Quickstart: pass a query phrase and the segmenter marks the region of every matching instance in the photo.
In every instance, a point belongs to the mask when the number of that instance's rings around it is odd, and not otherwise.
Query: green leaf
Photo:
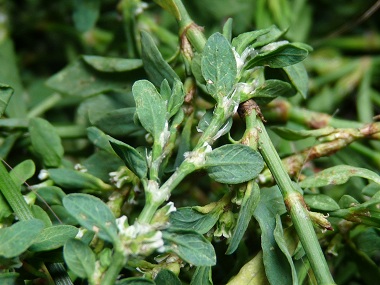
[[[338,204],[340,208],[345,209],[356,206],[360,204],[355,198],[349,195],[344,195],[339,199],[339,203]]]
[[[229,17],[223,26],[223,36],[228,40],[226,41],[231,42],[232,38],[233,19]]]
[[[184,155],[186,152],[191,151],[191,139],[193,123],[193,114],[191,114],[189,118],[188,116],[185,120],[184,126],[183,126],[181,135],[180,136],[179,144],[176,158],[175,163],[173,167],[174,169],[180,166],[180,164],[184,161],[185,157]]]
[[[143,128],[140,125],[136,124],[135,125],[134,116],[136,112],[136,107],[129,107],[110,111],[99,117],[93,120],[91,117],[91,111],[90,114],[90,120],[92,124],[96,126],[104,132],[112,136],[136,136],[141,135],[145,133]]]
[[[193,58],[191,62],[191,70],[194,77],[199,84],[206,84],[205,80],[202,74],[201,63],[202,59],[202,55],[198,53],[195,53]]]
[[[259,223],[262,232],[261,237],[261,244],[263,252],[263,260],[267,277],[271,284],[292,284],[292,279],[291,268],[286,257],[277,244],[274,235],[276,224],[276,216],[285,213],[286,211],[282,196],[278,187],[274,187],[261,191],[261,199],[254,213],[254,216]]]
[[[271,130],[272,130],[278,135],[282,138],[291,141],[303,139],[310,137],[314,137],[318,138],[319,137],[328,135],[335,131],[335,128],[329,126],[327,127],[314,130],[295,130],[283,127],[272,127]]]
[[[84,55],[83,60],[93,68],[99,71],[104,72],[124,72],[134,70],[139,68],[143,66],[142,59],[132,59],[118,58],[106,57],[90,55]]]
[[[312,176],[307,177],[307,178],[299,183],[302,188],[321,187],[328,185],[338,185],[346,183],[351,177],[360,177],[368,179],[380,184],[380,176],[374,172],[364,168],[355,167],[347,165],[339,165],[337,166],[331,167],[323,170]]]
[[[187,262],[192,264],[196,266],[212,266],[216,264],[216,255],[213,247],[211,243],[204,237],[198,233],[193,231],[183,230],[173,230],[169,231],[163,231],[163,238],[166,245],[169,249],[171,251]]]
[[[171,95],[168,101],[167,108],[168,116],[167,114],[167,119],[171,118],[173,116],[178,112],[182,105],[184,101],[185,95],[184,88],[182,82],[178,80],[175,80],[173,86],[172,94]]]
[[[207,233],[216,223],[221,213],[219,212],[215,212],[211,211],[211,212],[207,214],[203,214],[195,210],[191,207],[184,207],[178,209],[170,214],[170,223],[173,228],[193,230],[201,234]]]
[[[175,285],[181,285],[182,283],[179,279],[172,271],[165,269],[164,269],[159,272],[154,280],[156,284],[157,285],[168,285],[166,284]]]
[[[49,227],[43,229],[41,233],[37,236],[36,242],[33,243],[29,249],[34,252],[46,251],[55,249],[63,246],[68,239],[73,238],[77,235],[78,231],[76,227],[69,225],[58,225]]]
[[[143,31],[141,33],[142,61],[143,59],[144,68],[150,79],[155,86],[160,86],[161,83],[165,78],[169,83],[172,86],[175,80],[180,80],[180,79],[174,70],[170,66],[163,58],[160,52],[154,42],[151,36],[147,32]]]
[[[100,72],[87,65],[81,57],[51,77],[46,82],[47,86],[59,92],[70,96],[87,97],[95,95],[104,92],[115,90],[131,90],[125,79],[127,73],[110,73]]]
[[[86,278],[91,279],[95,271],[95,255],[88,245],[79,240],[75,239],[70,239],[65,243],[63,253],[65,261],[71,271],[72,270],[79,278]]]
[[[79,222],[81,226],[96,233],[100,238],[106,241],[113,242],[117,241],[117,228],[114,215],[109,208],[103,201],[96,197],[86,194],[76,193],[67,195],[63,200],[63,205],[74,218]]]
[[[17,185],[21,185],[35,174],[35,165],[33,161],[29,159],[23,161],[17,165],[9,172],[10,176]]]
[[[362,189],[362,194],[366,196],[372,197],[373,196],[378,192],[380,191],[380,185],[376,183],[370,183]]]
[[[125,166],[124,162],[116,155],[111,155],[104,151],[101,150],[94,153],[82,162],[82,166],[86,169],[88,173],[100,179],[105,182],[110,182],[110,173],[113,172],[118,171],[120,167]]]
[[[165,79],[161,82],[160,89],[160,94],[163,100],[168,101],[169,101],[170,98],[172,94],[172,91],[170,86],[167,80]]]
[[[108,137],[104,132],[99,129],[95,127],[89,127],[88,129],[87,127],[87,132],[89,140],[97,147],[109,153],[111,153],[115,154],[115,153],[108,139]]]
[[[211,266],[198,266],[195,271],[193,275],[191,280],[190,285],[213,285],[212,277],[212,273]]]
[[[232,254],[237,248],[239,244],[242,239],[258,203],[260,198],[260,190],[256,182],[251,181],[247,183],[245,192],[236,223],[236,225],[234,229],[231,237],[229,240],[229,245],[227,249],[226,254]]]
[[[59,187],[53,186],[47,186],[45,187],[41,187],[37,189],[36,190],[37,193],[39,198],[43,199],[43,202],[45,202],[50,205],[62,205],[62,200],[66,195]]]
[[[375,228],[367,228],[357,236],[355,238],[355,242],[359,250],[362,251],[368,255],[371,256],[379,252],[380,246],[380,234],[379,229]]]
[[[234,46],[237,52],[241,55],[244,50],[249,46],[253,48],[260,47],[275,41],[285,33],[280,30],[275,26],[268,27],[270,28],[260,30],[243,33],[239,35],[232,40],[232,46]]]
[[[312,209],[320,211],[332,211],[339,210],[340,208],[337,202],[329,196],[324,194],[314,194],[310,195],[305,195],[304,198],[306,204]]]
[[[76,225],[78,224],[77,220],[73,217],[63,205],[50,205],[51,211],[47,211],[47,212],[54,224],[61,224]],[[57,216],[60,219],[58,220],[57,221]]]
[[[125,165],[141,179],[145,178],[147,175],[148,168],[147,163],[145,159],[137,150],[125,143],[115,139],[111,137],[108,137],[112,147],[118,156],[124,161]]]
[[[286,82],[279,80],[266,80],[263,84],[256,88],[252,93],[246,94],[241,94],[240,102],[242,102],[252,98],[257,102],[262,105],[266,104],[274,99],[279,96],[286,97],[290,97],[295,95],[295,91],[292,86],[292,85]]]
[[[295,266],[293,262],[292,256],[297,247],[298,243],[298,239],[296,237],[297,235],[295,231],[288,231],[286,236],[286,234],[285,234],[282,226],[281,217],[278,215],[276,215],[276,224],[275,229],[273,234],[276,242],[280,249],[282,251],[286,258],[291,269],[292,281],[294,285],[298,285],[298,279],[296,270]]]
[[[275,42],[267,45],[262,48],[258,54],[246,63],[245,69],[250,69],[256,66],[268,66],[272,68],[281,68],[295,64],[300,62],[306,58],[308,54],[308,50],[303,46],[298,45],[294,43]]]
[[[246,182],[255,178],[260,173],[263,168],[264,164],[263,160],[260,154],[247,146],[239,144],[235,144],[233,145],[225,145],[215,149],[206,155],[205,168],[211,178],[220,183],[235,184]]]
[[[64,153],[63,147],[61,143],[61,140],[54,127],[47,121],[41,118],[31,118],[29,125],[29,130],[32,146],[35,153],[39,158],[42,162],[45,167],[59,167]]]
[[[7,107],[12,95],[14,91],[13,88],[7,85],[0,83],[0,117],[2,117]]]
[[[1,192],[0,194],[0,221],[2,221],[6,218],[10,216],[13,212],[10,207],[8,203],[5,199]]]
[[[305,67],[303,63],[299,61],[299,63],[294,64],[283,68],[291,82],[304,99],[308,98],[307,97],[308,87],[308,75]]]
[[[136,111],[140,121],[143,127],[152,135],[154,139],[159,139],[159,138],[165,127],[166,117],[166,104],[157,91],[153,84],[146,80],[140,80],[135,82],[132,88],[133,93],[136,103]]]
[[[46,211],[41,208],[40,206],[36,205],[31,205],[31,211],[33,215],[34,218],[41,220],[44,224],[44,226],[45,228],[53,226],[49,216]]]
[[[42,221],[35,219],[31,219],[33,220],[21,221],[16,223],[9,227],[0,229],[0,255],[6,258],[10,258],[15,257],[19,255],[28,249],[28,248],[34,241],[43,229],[44,225]]]
[[[99,15],[100,5],[101,0],[82,0],[78,1],[74,1],[75,5],[73,5],[74,9],[73,18],[74,23],[77,30],[83,33],[93,28],[97,20]]]
[[[23,88],[19,71],[19,58],[16,54],[14,46],[11,37],[5,35],[0,41],[0,60],[1,64],[0,73],[0,78],[2,83],[5,83],[10,86],[14,89],[14,93],[8,101],[6,112],[7,116],[11,118],[25,118],[27,114],[27,110],[25,100],[25,92]],[[5,21],[5,26],[8,21]],[[5,99],[4,97],[1,98]]]
[[[219,102],[231,92],[236,81],[237,71],[237,66],[234,54],[230,44],[224,36],[219,33],[214,33],[207,41],[202,54],[201,64],[202,74],[207,83],[206,87],[211,96],[213,96],[216,101]]]
[[[118,281],[114,284],[116,285],[153,285],[157,284],[153,281],[149,279],[140,277],[129,277],[131,278],[126,278]]]
[[[59,168],[57,169],[48,169],[49,176],[55,183],[61,187],[71,189],[80,189],[103,190],[112,190],[113,188],[112,186],[105,183],[100,179],[90,174],[81,172],[75,170],[69,169]]]
[[[259,251],[256,256],[246,263],[240,270],[227,284],[230,285],[240,285],[244,284],[251,285],[267,285],[269,284],[263,264],[263,252]],[[278,283],[281,284],[283,283]]]

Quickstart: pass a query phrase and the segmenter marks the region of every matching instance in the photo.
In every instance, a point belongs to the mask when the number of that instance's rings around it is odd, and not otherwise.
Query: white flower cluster
[[[126,255],[146,256],[157,250],[157,251],[162,252],[164,251],[164,242],[162,238],[162,232],[158,230],[153,226],[148,224],[141,224],[137,221],[132,225],[128,226],[127,217],[123,216],[115,220],[119,230],[119,235]]]
[[[208,153],[212,151],[212,148],[206,141],[203,146],[199,149],[195,151],[187,152],[184,153],[184,156],[187,161],[195,165],[195,166],[199,166],[204,165],[207,153]]]

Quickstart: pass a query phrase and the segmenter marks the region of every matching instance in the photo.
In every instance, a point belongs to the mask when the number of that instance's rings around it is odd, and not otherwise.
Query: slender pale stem
[[[258,107],[254,101],[251,100],[244,103],[240,106],[242,116],[247,120],[247,125],[258,130],[258,148],[281,191],[284,198],[285,203],[303,247],[309,260],[319,285],[326,285],[335,284],[330,272],[325,258],[322,251],[316,234],[301,193],[297,191],[286,170],[273,144],[266,131],[264,124],[258,117]]]
[[[40,103],[35,107],[28,112],[27,117],[30,118],[39,116],[46,112],[48,110],[55,106],[62,98],[62,97],[59,93],[55,93],[48,97]]]

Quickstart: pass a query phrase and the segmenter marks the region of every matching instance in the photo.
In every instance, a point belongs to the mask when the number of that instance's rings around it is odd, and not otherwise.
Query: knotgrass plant
[[[82,45],[84,55],[75,58],[75,47],[65,46],[70,60],[68,65],[45,80],[45,88],[38,82],[30,85],[30,102],[23,99],[23,87],[18,75],[8,25],[1,26],[0,55],[5,64],[0,79],[2,145],[0,151],[2,158],[14,166],[9,171],[0,163],[0,265],[0,282],[7,284],[169,284],[339,284],[355,279],[374,285],[380,276],[376,263],[378,259],[380,186],[378,149],[379,123],[373,120],[373,103],[379,102],[377,89],[370,86],[379,62],[377,58],[367,57],[349,61],[322,49],[307,59],[312,47],[298,41],[306,38],[310,6],[299,0],[294,12],[287,1],[274,1],[269,8],[265,1],[256,1],[255,30],[244,30],[244,19],[228,19],[223,26],[201,27],[193,21],[181,0],[157,0],[149,5],[139,1],[120,1],[117,8],[120,18],[111,13],[100,13],[108,1],[80,1],[68,7],[73,10],[73,24],[59,27]],[[329,115],[353,87],[344,84],[348,79],[358,82],[358,122]],[[245,7],[255,1],[240,1],[234,7],[250,20]],[[309,110],[299,106],[315,89],[322,93],[305,102]],[[202,7],[201,14],[209,9],[200,1],[195,1],[188,10]],[[220,4],[214,5],[212,17],[226,13]],[[319,62],[329,61],[332,57],[337,59],[329,70]],[[178,38],[169,28],[175,19],[178,25]],[[309,86],[307,70],[318,75]],[[151,15],[158,15],[164,25],[158,25]],[[325,158],[339,151],[341,157]],[[14,3],[5,7],[12,11]],[[275,122],[283,126],[270,127]]]

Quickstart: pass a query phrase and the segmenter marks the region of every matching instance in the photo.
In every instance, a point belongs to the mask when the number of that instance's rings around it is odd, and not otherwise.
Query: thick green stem
[[[203,29],[195,24],[190,17],[186,9],[181,0],[164,1],[160,0],[154,0],[160,5],[169,12],[175,17],[178,23],[180,29],[180,33],[181,37],[186,36],[186,37],[197,52],[201,52],[206,42],[206,39],[203,33]]]
[[[254,101],[247,101],[241,105],[241,112],[250,126],[258,130],[258,148],[277,183],[283,195],[285,203],[299,237],[302,245],[306,253],[319,285],[320,284],[326,285],[329,284],[335,284],[330,272],[322,251],[310,217],[302,196],[299,191],[295,189],[294,185],[286,171],[277,152],[266,131],[264,124],[257,116],[258,107]]]

